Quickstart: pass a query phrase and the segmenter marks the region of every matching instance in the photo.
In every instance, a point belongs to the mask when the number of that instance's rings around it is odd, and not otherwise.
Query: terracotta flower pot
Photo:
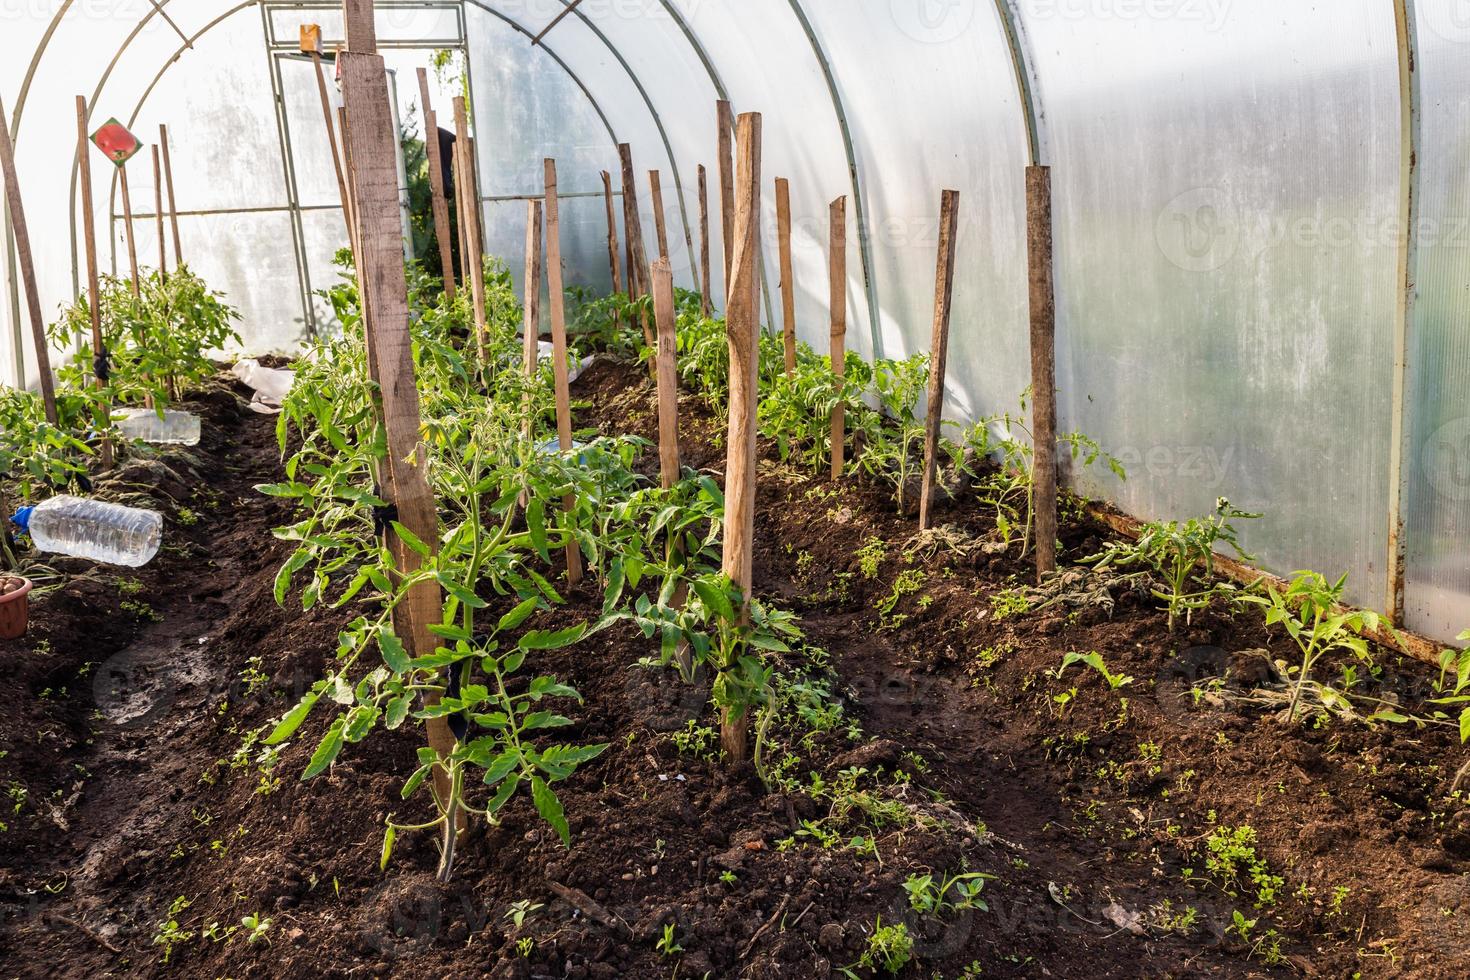
[[[11,592],[0,593],[0,639],[8,640],[21,638],[26,632],[28,623],[29,595],[33,583],[22,577],[0,573],[0,583],[10,580],[17,580],[22,584]]]

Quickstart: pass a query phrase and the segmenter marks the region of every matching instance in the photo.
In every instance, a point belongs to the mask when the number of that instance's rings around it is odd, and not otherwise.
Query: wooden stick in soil
[[[722,228],[724,251],[724,279],[726,290],[726,305],[728,306],[731,289],[732,263],[734,244],[735,180],[731,141],[734,125],[733,112],[730,101],[720,100],[716,102],[717,116],[717,144]]]
[[[668,258],[669,254],[667,234],[664,215],[664,209],[659,170],[649,170],[649,178],[654,214],[656,237],[660,258]]]
[[[701,310],[703,316],[709,317],[711,312],[710,255],[709,223],[707,191],[707,170],[701,163],[697,168],[700,224],[700,266]]]
[[[432,549],[439,540],[437,507],[423,468],[428,455],[420,440],[421,422],[409,331],[396,167],[397,135],[387,98],[387,77],[383,59],[373,51],[371,0],[346,0],[345,9],[350,49],[341,56],[344,98],[352,126],[345,133],[353,170],[353,199],[360,250],[356,258],[364,333],[373,354],[369,361],[378,393],[375,400],[387,442],[385,498],[396,508],[398,522]],[[434,580],[420,581],[394,610],[395,629],[411,656],[427,655],[439,644],[427,628],[442,616],[442,595]],[[441,881],[450,873],[458,829],[463,821],[447,771],[439,765],[433,775],[436,792],[448,809],[440,869]],[[394,532],[384,532],[400,573],[411,574],[421,566],[423,559]],[[444,718],[427,720],[429,744],[441,759],[452,753],[457,743]],[[424,697],[427,706],[438,702],[436,694]]]
[[[528,387],[524,400],[527,410],[523,434],[529,439],[534,429],[529,411],[531,400],[530,385],[538,369],[539,352],[540,300],[542,272],[542,201],[535,199],[527,201],[527,220],[523,312],[523,369]]]
[[[460,259],[459,268],[460,283],[464,284],[470,282],[468,261],[469,245],[465,200],[465,183],[461,168],[462,161],[459,142],[457,137],[451,152],[451,173],[455,190],[455,223],[457,227],[457,238]]]
[[[105,364],[107,354],[101,327],[99,287],[89,150],[91,146],[88,130],[88,111],[85,96],[78,95],[76,99],[79,177],[83,218],[83,234],[87,271],[88,301],[91,325],[92,349],[96,363]],[[110,469],[113,463],[113,448],[110,438],[104,438],[100,446],[99,461],[102,470]],[[105,398],[99,406],[99,420],[104,419],[111,413]],[[98,388],[106,388],[107,380],[99,374],[94,372],[94,385]]]
[[[348,142],[350,128],[345,105],[337,108],[338,131],[341,135],[348,193],[343,212],[344,224],[354,255],[356,255],[358,238],[356,231],[357,223],[355,211],[355,196],[352,191],[351,152]]]
[[[352,217],[347,182],[344,173],[342,159],[333,125],[333,109],[329,95],[320,49],[321,30],[314,25],[303,25],[300,32],[300,44],[302,52],[309,54],[313,65],[324,122],[325,133],[331,152],[335,176],[338,186],[349,237],[353,237]]]
[[[624,227],[627,248],[629,297],[634,298],[646,295],[649,290],[649,278],[647,260],[644,247],[630,145],[623,142],[619,147],[623,191]],[[645,313],[640,315],[640,322],[646,346],[652,349],[656,349],[656,337]],[[656,365],[650,361],[650,373],[656,372]]]
[[[788,377],[794,375],[796,358],[795,310],[791,237],[791,220],[789,182],[786,178],[777,178],[775,182],[781,296],[782,302],[785,369]]]
[[[655,261],[651,268],[652,290],[658,339],[656,357],[661,487],[668,490],[678,482],[680,474],[680,458],[678,436],[678,396],[676,366],[676,318],[672,270],[670,260],[665,256]]]
[[[477,210],[479,206],[465,100],[461,97],[454,97],[453,105],[457,136],[456,147],[460,161],[460,182],[456,190],[461,199],[462,224],[469,249],[463,259],[471,287],[476,345],[481,365],[485,364],[488,329],[486,322],[482,248]]]
[[[938,446],[943,413],[943,398],[947,359],[947,347],[951,314],[959,197],[958,190],[942,191],[935,296],[935,308],[931,346],[930,370],[925,428],[925,451],[920,503],[919,529],[929,529],[934,479],[936,473]]]
[[[455,281],[453,263],[452,235],[444,184],[437,115],[432,106],[426,69],[421,67],[416,70],[425,124],[425,141],[431,188],[433,218],[443,272],[443,286],[445,294],[452,299],[455,294]]]
[[[131,204],[126,161],[117,167],[119,178],[124,221],[125,238],[130,267],[130,282],[132,294],[137,299],[140,295],[139,274]]]
[[[616,217],[610,172],[603,170],[601,174],[604,190],[607,225],[607,240],[612,288],[612,293],[620,293],[624,291],[620,266],[618,237]]]
[[[833,201],[829,207],[830,239],[829,270],[830,329],[829,333],[831,370],[839,382],[845,377],[846,291],[846,197],[842,196]],[[838,401],[831,414],[830,448],[831,452],[831,477],[834,481],[841,477],[845,463],[845,402]]]
[[[159,254],[159,272],[161,281],[166,280],[167,268],[167,251],[163,207],[163,186],[160,150],[158,145],[153,145],[152,150],[152,157],[155,191],[155,212]]]
[[[748,620],[751,593],[756,473],[757,350],[759,326],[761,117],[759,113],[744,113],[738,120],[738,158],[735,188],[737,196],[733,228],[735,232],[731,282],[726,317],[729,357],[729,412],[725,495],[726,503],[722,570],[743,594],[741,617]],[[732,767],[748,759],[750,720],[748,708],[738,716],[726,707],[721,718],[721,745]]]
[[[172,174],[167,128],[161,124],[159,128],[159,145],[161,149],[164,180],[167,197],[171,234],[174,250],[174,262],[176,268],[183,264],[177,209]]]
[[[559,207],[555,161],[548,157],[544,160],[546,236],[546,273],[553,348],[553,370],[559,448],[564,454],[572,451],[572,426],[570,405],[563,287],[559,233]],[[573,587],[580,582],[582,571],[580,547],[573,541],[566,545],[567,577]],[[570,511],[575,505],[575,499],[569,495],[564,498],[564,509]]]
[[[53,426],[58,423],[54,382],[49,361],[49,347],[45,330],[46,325],[40,301],[30,240],[20,191],[8,121],[2,104],[0,104],[0,167],[3,171],[7,207],[10,215],[20,274],[26,298],[45,414],[48,421]],[[11,511],[4,509],[3,514],[8,515]]]
[[[1056,568],[1057,500],[1055,350],[1055,306],[1052,263],[1053,253],[1050,167],[1030,166],[1026,171],[1031,366],[1032,370],[1032,416],[1033,460],[1031,515],[1035,533],[1035,560],[1038,580]]]

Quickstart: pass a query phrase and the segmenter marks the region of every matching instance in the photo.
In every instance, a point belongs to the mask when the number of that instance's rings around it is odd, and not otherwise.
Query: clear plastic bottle
[[[201,433],[201,419],[188,411],[165,409],[160,419],[158,410],[149,408],[119,409],[113,414],[118,417],[117,426],[120,432],[128,440],[139,440],[152,444],[167,444],[196,445],[199,441]]]
[[[143,566],[155,556],[161,544],[162,518],[157,512],[61,494],[33,507],[21,508],[14,518],[15,523],[30,534],[33,544],[41,551],[131,567]]]

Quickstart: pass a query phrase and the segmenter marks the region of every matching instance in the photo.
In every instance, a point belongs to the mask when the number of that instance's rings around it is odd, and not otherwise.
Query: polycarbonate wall
[[[1148,4],[1042,0],[585,0],[535,47],[529,41],[565,9],[564,0],[379,1],[383,46],[459,47],[468,53],[487,250],[504,257],[520,287],[527,198],[541,194],[542,158],[558,159],[566,282],[602,290],[608,281],[601,169],[620,187],[617,142],[631,144],[647,253],[657,254],[647,171],[659,169],[676,283],[697,287],[698,165],[709,167],[712,293],[724,295],[714,100],[763,113],[764,317],[779,309],[773,178],[791,180],[797,332],[820,350],[827,344],[828,202],[847,195],[849,348],[901,357],[929,347],[940,189],[960,191],[960,226],[947,399],[948,414],[965,420],[1013,409],[1029,380],[1023,175],[1033,144],[1053,170],[1060,424],[1089,434],[1126,463],[1126,483],[1099,469],[1068,474],[1072,484],[1144,518],[1204,515],[1220,495],[1264,515],[1243,537],[1267,568],[1348,573],[1354,598],[1380,609],[1386,592],[1402,143],[1395,0],[1300,4],[1266,0],[1162,0]],[[72,291],[73,270],[65,218],[71,179],[70,98],[139,30],[99,90],[96,121],[131,111],[168,59],[179,56],[142,103],[135,130],[145,139],[170,122],[181,209],[233,212],[181,218],[188,259],[247,311],[253,345],[286,346],[327,313],[301,296],[332,281],[328,258],[345,237],[309,65],[267,45],[311,21],[338,36],[336,5],[159,1],[196,46],[182,51],[179,35],[141,0],[62,18],[28,94],[17,144],[48,312]],[[1470,623],[1470,564],[1463,557],[1470,518],[1470,338],[1470,203],[1465,190],[1470,28],[1454,0],[1418,0],[1415,45],[1422,99],[1418,289],[1409,335],[1405,512],[1409,626],[1448,638]],[[0,34],[0,85],[10,111],[47,19],[28,15]],[[152,204],[146,161],[134,178],[134,203]],[[96,166],[99,216],[109,213],[105,166]],[[398,86],[403,119],[417,119],[417,96]],[[403,71],[416,52],[387,50],[390,67]],[[65,0],[38,0],[49,15]]]

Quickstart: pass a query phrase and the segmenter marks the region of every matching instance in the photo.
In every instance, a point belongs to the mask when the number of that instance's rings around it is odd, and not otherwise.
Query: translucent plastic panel
[[[1054,162],[1060,425],[1086,432],[1125,460],[1130,478],[1122,485],[1093,471],[1074,475],[1083,491],[1103,494],[1142,517],[1182,518],[1211,512],[1218,494],[1267,516],[1245,527],[1244,540],[1270,569],[1347,573],[1354,597],[1381,606],[1385,571],[1386,507],[1398,174],[1397,72],[1392,5],[1353,0],[1321,5],[1241,0],[1218,9],[1194,3],[1152,8],[1153,16],[1110,15],[1103,5],[1026,7],[1025,25],[1038,59],[1042,101]]]
[[[331,205],[340,208],[341,196],[333,160],[333,148],[328,136],[314,67],[311,61],[292,54],[273,54],[280,77],[286,128],[291,154],[291,167],[298,203],[305,206]],[[328,74],[328,96],[333,112],[333,131],[337,128],[336,110],[342,103],[340,93],[331,77],[333,66],[329,64],[323,67]]]
[[[640,3],[583,3],[574,15],[562,21],[548,38],[558,44],[571,43],[569,55],[592,43],[617,49],[634,73],[661,126],[657,146],[634,145],[634,162],[639,181],[640,202],[650,209],[643,228],[650,233],[650,257],[652,252],[651,196],[646,171],[658,167],[662,186],[670,257],[676,284],[696,289],[699,242],[698,165],[702,163],[715,173],[716,152],[715,101],[718,97],[713,78],[667,8],[656,0]],[[565,8],[557,0],[530,0],[527,19],[541,26]],[[711,230],[714,241],[722,242],[717,202]],[[671,154],[676,164],[672,167],[659,160],[660,150]],[[712,265],[723,267],[719,247],[712,248]]]
[[[293,352],[308,334],[293,247],[289,213],[279,212],[180,217],[180,227],[184,251],[192,268],[214,287],[225,292],[227,301],[239,309],[243,320],[237,327],[244,340],[244,349],[251,352]]]
[[[1470,335],[1465,326],[1470,316],[1470,189],[1466,185],[1464,121],[1470,100],[1470,22],[1464,18],[1462,6],[1449,0],[1419,3],[1420,68],[1423,99],[1421,169],[1422,186],[1417,305],[1412,331],[1407,409],[1411,450],[1405,461],[1408,481],[1406,607],[1409,627],[1449,641],[1470,624],[1470,562],[1466,556],[1466,539],[1470,532],[1470,401],[1465,380],[1470,373]]]
[[[585,91],[544,49],[530,47],[527,36],[485,10],[467,8],[471,54],[471,75],[481,198],[492,199],[544,194],[544,159],[556,159],[559,191],[563,194],[599,192],[595,211],[603,214],[599,171],[618,172],[615,139]],[[486,252],[516,258],[512,266],[524,260],[524,201],[487,204]],[[579,238],[581,227],[565,228],[565,272],[569,281],[588,279],[606,269],[605,222],[584,241]]]
[[[885,353],[892,358],[930,349],[940,195],[945,187],[961,192],[945,414],[970,420],[1013,408],[1029,377],[1023,171],[1026,161],[1025,133],[1010,56],[993,5],[955,5],[928,22],[907,4],[844,5],[808,3],[807,8],[836,72],[855,145],[869,229]],[[823,337],[827,299],[826,221],[799,223],[794,239],[795,283],[811,336]]]
[[[379,1],[375,6],[375,22],[378,44],[383,45],[406,42],[452,46],[462,40],[456,4],[449,3],[421,6],[393,4]],[[268,14],[273,44],[298,44],[301,26],[314,23],[321,27],[323,47],[329,51],[344,43],[342,7],[340,3],[292,3],[271,8]]]
[[[342,272],[332,261],[337,251],[346,244],[347,237],[340,207],[322,209],[302,210],[301,216],[304,250],[307,261],[307,275],[311,291],[310,299],[317,329],[320,333],[329,334],[340,330],[341,324],[336,321],[332,306],[319,293],[343,281]],[[282,289],[290,288],[288,284],[282,283]]]

